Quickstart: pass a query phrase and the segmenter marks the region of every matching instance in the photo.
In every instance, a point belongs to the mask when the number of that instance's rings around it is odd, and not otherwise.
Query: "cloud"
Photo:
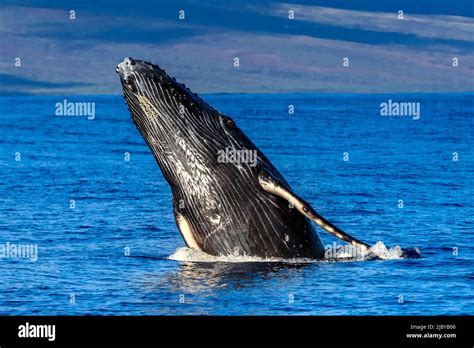
[[[403,19],[398,19],[398,11],[392,12],[381,12],[350,10],[326,7],[282,3],[273,6],[269,11],[275,16],[281,17],[288,16],[288,11],[293,9],[296,21],[304,21],[340,27],[358,29],[369,31],[385,32],[405,34],[412,34],[421,38],[431,38],[466,41],[471,42],[474,40],[474,19],[466,17],[456,16],[430,15],[423,15],[407,13],[403,13]],[[260,12],[269,12],[268,8],[262,8]]]

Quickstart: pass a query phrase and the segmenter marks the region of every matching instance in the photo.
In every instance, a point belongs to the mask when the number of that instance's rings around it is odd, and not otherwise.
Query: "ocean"
[[[474,314],[474,213],[473,94],[394,94],[388,95],[272,94],[268,95],[220,94],[205,95],[204,99],[234,120],[282,173],[295,191],[325,217],[355,237],[388,250],[386,259],[340,259],[329,261],[268,261],[242,257],[213,258],[187,251],[173,219],[170,190],[144,141],[136,129],[121,96],[33,97],[1,96],[0,101],[0,315],[453,315]],[[65,101],[95,103],[94,116],[57,116],[57,104]],[[419,116],[381,116],[381,103],[419,102]],[[407,260],[396,256],[396,246],[419,249],[423,258]],[[317,227],[325,246],[338,241]]]

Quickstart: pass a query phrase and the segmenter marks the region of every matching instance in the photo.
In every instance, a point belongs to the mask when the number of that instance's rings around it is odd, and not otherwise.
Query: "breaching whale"
[[[212,255],[247,255],[265,258],[273,257],[284,258],[323,258],[325,252],[322,241],[312,225],[311,220],[331,234],[353,245],[363,252],[368,252],[369,245],[349,235],[322,217],[304,200],[297,195],[279,172],[262,152],[255,146],[230,117],[219,112],[170,76],[156,64],[127,58],[115,69],[120,76],[125,100],[136,126],[151,150],[172,192],[173,209],[177,226],[187,246]],[[255,156],[236,156],[232,159],[227,158],[229,154],[255,154]],[[226,160],[222,160],[222,153],[226,153]]]

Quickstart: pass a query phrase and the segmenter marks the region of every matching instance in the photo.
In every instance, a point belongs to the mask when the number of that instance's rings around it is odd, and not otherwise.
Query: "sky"
[[[119,79],[115,72],[116,65],[126,57],[150,61],[157,64],[197,93],[280,93],[303,92],[339,93],[453,92],[474,92],[474,2],[470,0],[382,0],[246,1],[179,0],[165,1],[102,1],[98,0],[66,1],[16,1],[2,0],[0,7],[0,91],[2,95],[58,95],[121,94]],[[70,10],[75,11],[75,19],[70,18]],[[184,19],[179,18],[180,10],[184,11]],[[399,11],[403,11],[403,19],[399,19]],[[294,18],[289,18],[289,11],[293,11]],[[235,58],[239,59],[239,66],[235,66]],[[457,66],[452,65],[456,56]]]

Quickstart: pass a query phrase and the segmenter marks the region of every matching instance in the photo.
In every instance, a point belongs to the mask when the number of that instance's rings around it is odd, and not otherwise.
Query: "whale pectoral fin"
[[[349,235],[317,213],[307,202],[286,188],[281,182],[266,171],[260,171],[258,179],[262,189],[286,200],[292,204],[299,212],[317,224],[325,230],[336,237],[351,244],[352,245],[358,247],[362,252],[367,252],[370,247],[369,245]]]
[[[191,225],[190,225],[185,216],[180,213],[175,213],[175,216],[176,222],[186,244],[189,248],[192,248],[198,250],[202,250],[196,241],[196,240],[193,233]]]

